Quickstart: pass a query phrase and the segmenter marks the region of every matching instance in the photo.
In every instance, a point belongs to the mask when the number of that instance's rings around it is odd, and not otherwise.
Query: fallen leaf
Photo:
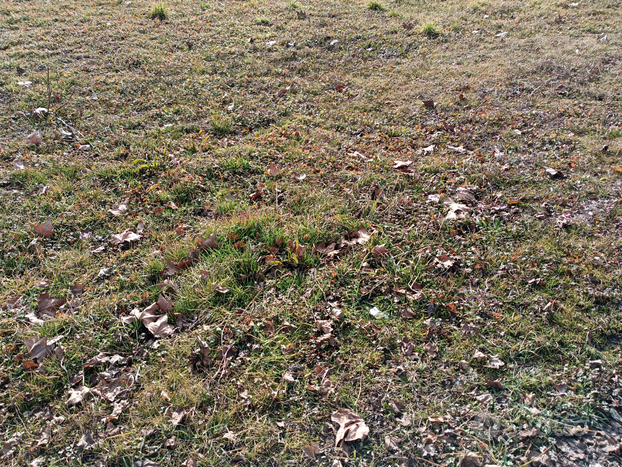
[[[316,323],[317,329],[324,334],[329,334],[333,332],[332,324],[332,320],[317,320]]]
[[[44,237],[49,237],[53,235],[54,229],[51,220],[48,219],[48,220],[41,224],[36,224],[34,228],[36,233]]]
[[[498,369],[505,365],[505,363],[496,356],[491,356],[486,366],[490,368]]]
[[[475,351],[472,358],[476,360],[481,361],[487,358],[486,355],[478,350],[475,350]]]
[[[41,432],[36,442],[37,447],[43,446],[47,444],[48,444],[51,439],[52,432],[50,426],[46,426]]]
[[[475,453],[471,452],[467,452],[460,460],[457,467],[482,467],[482,460]]]
[[[115,216],[119,216],[124,214],[128,212],[128,208],[126,204],[120,204],[118,207],[110,209],[109,212]]]
[[[391,253],[390,252],[389,250],[385,248],[384,244],[380,245],[378,245],[374,247],[372,253],[376,256],[387,256]]]
[[[522,399],[524,404],[528,406],[530,406],[534,404],[535,400],[535,395],[534,393],[531,393],[527,394],[522,394]]]
[[[48,292],[43,292],[38,298],[37,308],[39,313],[42,315],[52,318],[56,317],[56,313],[60,307],[66,303],[66,300],[51,297]]]
[[[445,218],[446,220],[463,219],[467,217],[469,209],[466,205],[459,203],[452,202],[448,204],[449,210]]]
[[[139,460],[134,461],[134,467],[160,467],[160,464],[152,460],[148,459],[143,459]]]
[[[399,451],[399,443],[401,439],[395,436],[388,434],[384,437],[385,447],[388,451],[393,452]]]
[[[26,137],[25,141],[27,144],[31,144],[40,145],[43,141],[42,135],[38,132],[34,132],[32,133]]]
[[[90,389],[84,386],[80,386],[79,388],[75,389],[69,389],[69,398],[65,403],[68,408],[79,404],[83,401],[85,397],[90,391]]]
[[[425,99],[427,100],[422,100],[423,105],[426,107],[431,108],[435,108],[437,104],[433,99]]]
[[[461,333],[466,336],[473,336],[478,328],[473,324],[468,322],[463,321],[461,324]]]
[[[314,459],[316,455],[322,454],[321,453],[321,449],[318,443],[314,442],[309,445],[304,447],[304,455],[310,459]]]
[[[406,427],[407,427],[411,426],[412,422],[412,418],[410,414],[406,413],[404,413],[401,419],[397,419],[398,423],[403,426]]]
[[[505,388],[499,380],[489,380],[485,382],[487,387],[503,390]]]
[[[447,145],[446,148],[455,151],[462,154],[466,152],[466,150],[462,145],[455,147],[456,146]],[[461,95],[464,97],[462,94]],[[465,99],[460,99],[463,100]]]
[[[455,265],[456,261],[445,254],[444,254],[435,259],[435,262],[440,266],[444,267],[448,269],[452,268]]]
[[[28,352],[33,360],[36,359],[39,364],[43,359],[52,354],[54,350],[54,346],[48,344],[48,339],[45,337],[41,339],[37,336],[32,338],[25,341],[25,343]]]
[[[161,308],[158,303],[154,303],[143,310],[138,317],[139,321],[143,324],[152,335],[157,338],[166,337],[170,336],[176,329],[168,323],[168,316],[166,313],[156,316],[155,311]]]
[[[484,404],[488,403],[493,400],[493,396],[489,394],[482,394],[478,396],[476,396],[476,400]]]
[[[563,395],[567,395],[568,393],[568,389],[566,384],[562,383],[560,384],[554,384],[554,386],[558,394]]]
[[[415,312],[411,309],[410,308],[406,308],[401,310],[401,316],[406,319],[411,319],[415,317],[416,316]]]
[[[278,175],[279,171],[279,170],[278,166],[274,163],[270,163],[270,175],[274,177]]]
[[[214,290],[222,294],[225,294],[229,292],[229,289],[226,288],[222,286],[217,282],[215,283],[214,284]]]
[[[430,146],[422,148],[417,152],[424,154],[431,154],[435,148],[435,145],[430,145]]]
[[[550,167],[545,167],[546,172],[552,180],[553,179],[563,179],[564,177],[563,173],[554,169]]]
[[[112,235],[110,242],[113,246],[116,246],[125,243],[129,243],[140,240],[142,236],[128,229],[123,232],[119,234]]]
[[[360,440],[364,440],[369,433],[369,429],[364,420],[353,412],[347,409],[341,409],[331,414],[331,421],[337,424],[339,427],[336,434],[335,447],[337,447],[342,441],[349,442]]]
[[[454,195],[455,198],[469,203],[475,203],[476,199],[472,192],[466,189],[467,188],[459,187]]]
[[[94,447],[97,443],[95,439],[93,437],[92,433],[87,431],[81,438],[77,444],[78,453],[79,452],[81,452],[90,448]]]
[[[157,303],[159,307],[162,311],[166,313],[171,312],[173,308],[173,303],[168,300],[161,294],[160,294],[158,298]]]
[[[414,169],[411,167],[414,161],[405,161],[395,160],[393,165],[392,168],[403,172],[410,172]]]
[[[436,343],[429,342],[425,344],[424,344],[423,348],[429,356],[429,357],[433,359],[437,357],[438,353],[438,346]]]
[[[526,429],[522,431],[519,432],[520,441],[524,441],[526,439],[531,438],[536,436],[538,432],[537,428],[533,427],[530,429]]]
[[[175,411],[171,413],[170,417],[170,421],[173,426],[177,426],[182,423],[185,418],[188,414],[188,412],[179,406]]]

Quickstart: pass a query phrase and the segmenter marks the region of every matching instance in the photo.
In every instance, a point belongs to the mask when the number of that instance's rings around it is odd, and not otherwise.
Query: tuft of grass
[[[255,24],[265,26],[269,26],[270,24],[270,22],[268,18],[264,17],[257,17],[255,20]]]
[[[372,0],[368,5],[368,9],[370,10],[377,11],[385,11],[386,9],[381,3]]]
[[[432,22],[429,22],[424,24],[421,30],[422,34],[423,34],[429,38],[434,38],[439,37],[440,33],[436,24]]]
[[[162,3],[158,3],[154,5],[153,5],[150,16],[151,19],[157,19],[161,21],[163,21],[167,19],[168,18],[168,14],[166,8],[166,6]]]

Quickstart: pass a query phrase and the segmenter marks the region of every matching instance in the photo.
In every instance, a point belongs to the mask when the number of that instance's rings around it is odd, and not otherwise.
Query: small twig
[[[50,75],[50,67],[48,63],[47,68],[47,93],[48,97],[47,102],[47,106],[48,112],[50,111],[51,101],[51,94]]]

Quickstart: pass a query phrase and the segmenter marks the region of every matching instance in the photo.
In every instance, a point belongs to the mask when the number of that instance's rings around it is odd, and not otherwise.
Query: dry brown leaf
[[[37,308],[39,313],[45,316],[49,317],[54,318],[58,309],[66,303],[66,300],[51,297],[48,292],[43,292],[38,298]]]
[[[478,350],[475,350],[475,351],[472,358],[479,361],[486,359],[486,355]]]
[[[490,368],[498,369],[505,365],[505,363],[496,356],[491,356],[486,366]]]
[[[199,248],[204,249],[212,248],[213,249],[217,248],[217,239],[215,233],[212,233],[205,239],[201,236],[198,237],[196,241]]]
[[[474,324],[467,322],[462,322],[461,325],[461,333],[466,336],[470,336],[474,335],[477,329],[477,328]]]
[[[332,325],[332,320],[317,320],[316,323],[317,329],[324,334],[331,334],[333,330]]]
[[[76,389],[69,389],[69,398],[65,403],[68,408],[79,404],[83,401],[85,397],[90,391],[90,389],[84,386],[81,386]]]
[[[112,235],[110,242],[113,246],[116,246],[125,243],[129,243],[140,240],[142,236],[128,229],[121,233]]]
[[[437,104],[433,99],[429,99],[425,100],[422,100],[423,105],[426,107],[431,108],[435,108]]]
[[[168,300],[167,300],[161,293],[158,298],[157,303],[159,307],[163,312],[167,313],[172,311],[173,309],[173,303]]]
[[[399,443],[401,439],[395,436],[388,434],[386,434],[384,440],[386,449],[391,452],[395,452],[399,451]]]
[[[309,445],[304,447],[304,455],[310,459],[314,459],[316,455],[322,454],[321,453],[321,449],[318,443],[314,442]]]
[[[467,217],[469,209],[466,205],[453,202],[448,204],[449,210],[446,216],[445,215],[445,220],[463,219]]]
[[[127,213],[128,211],[128,206],[125,204],[121,204],[114,208],[110,209],[109,212],[115,216],[119,216]]]
[[[93,447],[97,444],[97,441],[93,438],[93,434],[90,432],[86,432],[81,438],[77,444],[77,448],[78,452],[81,452],[85,450],[89,449]]]
[[[411,319],[415,317],[416,316],[415,312],[411,309],[410,308],[406,308],[401,310],[401,316],[406,319]]]
[[[382,245],[378,245],[373,248],[373,251],[372,251],[375,256],[387,256],[391,253],[390,252],[389,250],[385,248],[384,244]]]
[[[27,144],[31,144],[40,145],[43,141],[42,135],[38,132],[34,132],[27,136],[28,137],[24,140]]]
[[[522,399],[524,404],[528,406],[529,406],[533,405],[535,401],[535,397],[536,397],[534,393],[530,393],[528,394],[522,394]]]
[[[435,259],[435,263],[439,265],[448,269],[452,268],[455,265],[456,261],[445,254],[444,254]]]
[[[502,390],[505,388],[499,380],[489,380],[487,381],[486,382],[486,386],[491,388],[495,388],[501,390]]]
[[[424,344],[423,348],[429,356],[429,357],[433,359],[437,357],[438,353],[438,346],[436,343],[429,342],[425,344]]]
[[[32,359],[36,359],[39,364],[43,359],[52,354],[54,350],[54,346],[48,344],[48,339],[45,337],[41,339],[37,336],[25,341],[26,348]]]
[[[157,338],[170,336],[175,330],[175,329],[172,325],[168,324],[168,315],[165,313],[161,315],[156,315],[154,312],[160,308],[157,302],[148,307],[140,314],[139,319],[141,322],[153,336]]]
[[[48,444],[51,439],[52,432],[50,426],[46,426],[41,432],[38,439],[36,441],[36,446],[39,447]]]
[[[331,414],[331,421],[338,425],[338,429],[336,435],[335,446],[337,447],[342,441],[349,442],[365,439],[369,433],[369,429],[362,418],[353,412],[347,409],[341,409]]]
[[[175,411],[171,413],[170,417],[170,421],[173,426],[177,426],[182,423],[185,418],[188,414],[188,412],[179,406]]]
[[[478,456],[478,455],[472,452],[466,452],[460,460],[457,467],[482,467],[482,460]]]
[[[50,219],[49,219],[41,224],[36,224],[34,228],[36,233],[44,237],[51,237],[54,231],[54,229],[52,223]]]
[[[222,286],[217,282],[215,283],[214,284],[214,290],[222,294],[225,294],[229,292],[229,289],[226,288]]]

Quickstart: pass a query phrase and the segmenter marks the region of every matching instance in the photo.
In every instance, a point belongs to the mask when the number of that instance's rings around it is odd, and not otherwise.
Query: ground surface
[[[166,20],[153,19],[154,5],[144,0],[79,2],[5,1],[0,10],[0,404],[3,465],[136,466],[169,465],[464,465],[618,465],[622,451],[621,367],[622,127],[620,76],[622,57],[620,1],[435,1],[347,2],[174,1],[162,5]],[[360,416],[370,435],[335,447],[336,427],[330,416],[343,408]]]

